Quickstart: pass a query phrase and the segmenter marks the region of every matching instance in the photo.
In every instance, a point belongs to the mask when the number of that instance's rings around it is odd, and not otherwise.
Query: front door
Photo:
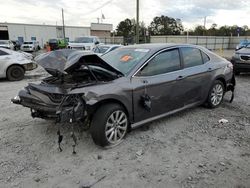
[[[181,98],[184,94],[182,89],[183,75],[183,70],[181,69],[181,65],[179,49],[175,48],[176,49],[166,50],[161,52],[157,54],[140,69],[135,76],[133,76],[131,80],[133,87],[133,95],[134,117],[134,122],[136,122],[147,119],[151,117],[157,116],[181,107],[184,105]]]

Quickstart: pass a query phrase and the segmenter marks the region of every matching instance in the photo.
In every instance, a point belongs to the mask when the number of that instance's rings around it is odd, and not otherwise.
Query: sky
[[[136,0],[66,0],[0,0],[0,22],[28,23],[33,24],[43,24],[62,25],[61,9],[64,8],[65,25],[76,26],[90,26],[91,22],[96,23],[98,16],[100,19],[103,13],[104,16],[103,23],[112,23],[114,30],[119,22],[127,18],[136,18]],[[181,19],[185,29],[192,29],[197,25],[204,25],[204,17],[206,17],[206,28],[210,28],[211,24],[215,23],[219,26],[228,25],[236,25],[240,26],[247,25],[250,27],[250,0],[140,0],[140,21],[144,21],[148,26],[155,16],[165,15],[171,17]]]

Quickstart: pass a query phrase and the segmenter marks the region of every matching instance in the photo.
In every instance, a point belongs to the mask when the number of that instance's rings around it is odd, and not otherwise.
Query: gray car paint
[[[213,82],[218,78],[223,79],[227,84],[232,80],[233,72],[227,66],[231,63],[202,47],[193,45],[181,44],[146,44],[144,45],[138,45],[123,47],[120,48],[136,48],[151,49],[140,62],[130,71],[128,75],[116,79],[112,81],[70,90],[63,90],[68,94],[81,94],[86,103],[88,109],[86,109],[89,114],[92,113],[91,108],[93,108],[104,101],[111,102],[117,102],[124,106],[128,114],[128,116],[133,128],[142,124],[189,107],[204,103],[207,97]],[[182,47],[192,47],[200,49],[210,57],[210,61],[202,65],[189,68],[183,69],[177,71],[159,75],[147,77],[139,77],[135,75],[152,57],[164,50]],[[141,97],[145,93],[150,96],[152,103],[152,107],[151,111],[147,111],[140,103]],[[36,85],[36,87],[47,92],[62,94],[61,88],[51,87]],[[18,96],[22,97],[21,91]],[[183,79],[178,79],[181,75]],[[39,94],[35,96],[39,98]]]

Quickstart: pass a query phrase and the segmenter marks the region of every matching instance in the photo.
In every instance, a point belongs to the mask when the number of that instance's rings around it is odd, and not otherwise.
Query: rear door
[[[208,66],[208,62],[210,61],[209,56],[199,49],[194,47],[181,47],[180,50],[183,61],[184,73],[183,85],[182,87],[184,91],[185,89],[185,94],[183,97],[183,101],[184,105],[186,105],[205,100],[206,99],[207,91],[208,91],[211,84],[212,73],[212,69]]]
[[[182,99],[181,99],[184,94],[182,87],[182,81],[183,71],[181,65],[181,61],[179,49],[175,48],[176,49],[165,50],[160,52],[153,57],[143,66],[139,69],[137,73],[133,76],[131,81],[133,86],[133,95],[134,117],[134,121],[136,122],[156,116],[173,110],[179,108],[183,107]],[[145,101],[149,105],[148,108],[145,104]]]

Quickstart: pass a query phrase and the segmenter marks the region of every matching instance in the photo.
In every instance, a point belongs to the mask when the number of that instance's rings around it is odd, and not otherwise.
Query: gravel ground
[[[57,148],[57,128],[53,123],[44,120],[31,118],[29,109],[10,103],[10,99],[16,95],[18,91],[30,82],[35,82],[47,75],[39,68],[28,73],[23,81],[11,82],[4,80],[0,80],[0,106],[1,110],[0,117],[0,187],[6,188],[13,187],[53,187],[57,188],[80,187],[184,187],[226,187],[245,188],[250,187],[250,116],[249,112],[250,106],[250,74],[237,77],[236,95],[233,104],[228,102],[230,95],[226,95],[223,105],[216,109],[207,109],[203,107],[199,107],[184,111],[144,126],[129,133],[124,142],[114,148],[105,150],[96,146],[93,142],[89,133],[80,129],[76,133],[79,140],[76,148],[77,154],[72,156],[72,141],[69,134],[69,125],[63,125],[62,131],[64,138],[62,145],[63,151],[59,152]],[[217,122],[223,117],[230,122],[222,124]]]

